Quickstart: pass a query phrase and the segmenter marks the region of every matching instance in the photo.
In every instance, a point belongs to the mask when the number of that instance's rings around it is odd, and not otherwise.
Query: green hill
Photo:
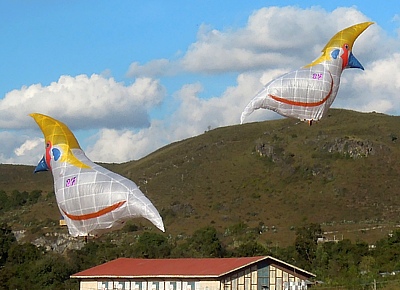
[[[260,241],[289,245],[293,243],[296,227],[312,222],[321,224],[328,237],[359,239],[372,242],[388,234],[399,223],[400,197],[398,193],[400,166],[399,128],[400,117],[373,113],[362,113],[346,110],[330,109],[328,117],[310,127],[306,124],[292,119],[285,119],[218,128],[192,138],[170,144],[139,160],[120,164],[108,164],[104,166],[135,181],[160,211],[164,219],[167,234],[178,235],[189,235],[197,229],[209,224],[228,236],[236,231],[250,229],[258,231]],[[32,174],[33,166],[0,165],[0,188],[12,194],[12,190],[28,191],[40,188],[46,197],[39,200],[37,204],[3,215],[2,219],[19,229],[32,225],[43,226],[42,219],[58,221],[59,215],[54,198],[46,194],[52,191],[51,173]],[[146,220],[134,220],[139,224],[151,226]]]

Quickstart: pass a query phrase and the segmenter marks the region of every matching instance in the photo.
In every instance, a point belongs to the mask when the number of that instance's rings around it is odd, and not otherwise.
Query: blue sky
[[[48,114],[66,123],[75,133],[83,148],[94,161],[121,162],[140,158],[169,143],[200,134],[209,128],[238,124],[241,111],[254,94],[272,77],[308,63],[317,57],[321,49],[333,34],[346,27],[364,21],[375,21],[373,25],[358,38],[352,51],[364,66],[366,71],[348,70],[343,74],[341,86],[333,107],[398,115],[400,111],[398,96],[400,73],[400,4],[398,0],[380,1],[244,1],[107,1],[90,1],[1,1],[0,6],[2,44],[0,48],[0,163],[34,164],[43,152],[44,144],[41,133],[28,114],[34,112]],[[251,117],[248,122],[279,118],[274,112],[264,110]]]

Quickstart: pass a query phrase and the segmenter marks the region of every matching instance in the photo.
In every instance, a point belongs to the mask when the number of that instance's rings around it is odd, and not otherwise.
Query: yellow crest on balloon
[[[90,168],[90,167],[77,159],[71,151],[71,149],[80,149],[80,145],[74,135],[67,126],[63,123],[48,116],[41,114],[37,113],[33,113],[29,116],[33,117],[36,122],[43,133],[45,138],[45,143],[50,142],[54,146],[58,146],[63,152],[60,161],[69,163],[75,166],[82,168]]]
[[[349,50],[351,50],[355,41],[359,35],[371,25],[375,22],[365,22],[354,25],[342,30],[335,34],[325,46],[322,50],[322,55],[311,63],[304,67],[310,67],[328,60],[330,60],[330,52],[332,49],[341,48],[345,44],[349,45]]]

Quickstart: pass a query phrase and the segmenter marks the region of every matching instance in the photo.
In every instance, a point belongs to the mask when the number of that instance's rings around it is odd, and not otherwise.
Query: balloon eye
[[[47,142],[46,144],[46,148],[49,148],[50,146],[50,142]]]
[[[340,51],[338,50],[340,49],[336,49],[332,51],[331,54],[331,55],[333,59],[337,59],[338,56]]]
[[[345,44],[344,46],[347,51],[349,48],[348,44]]]
[[[56,148],[52,149],[53,156],[55,161],[58,161],[59,157],[60,159],[61,154],[60,150]]]

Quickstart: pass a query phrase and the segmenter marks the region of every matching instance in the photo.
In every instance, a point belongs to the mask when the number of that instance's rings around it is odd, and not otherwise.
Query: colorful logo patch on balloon
[[[76,176],[71,178],[66,179],[65,186],[67,187],[74,186],[76,184],[77,178]]]
[[[313,79],[321,80],[323,78],[323,74],[321,73],[313,73],[312,76]]]

